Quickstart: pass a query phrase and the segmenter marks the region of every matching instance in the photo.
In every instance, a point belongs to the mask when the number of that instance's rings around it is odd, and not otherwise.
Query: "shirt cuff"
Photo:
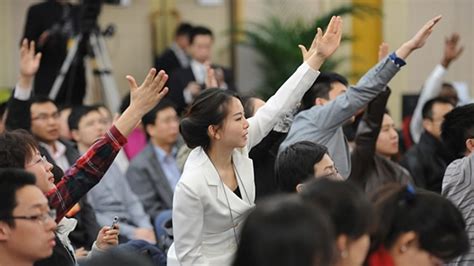
[[[16,84],[14,92],[14,98],[19,100],[26,101],[30,99],[31,95],[32,88],[23,88],[18,84]]]
[[[123,136],[121,132],[114,126],[116,125],[112,125],[112,126],[109,130],[110,134],[106,134],[110,136],[112,136],[111,137],[115,143],[122,147],[127,143],[127,138]]]

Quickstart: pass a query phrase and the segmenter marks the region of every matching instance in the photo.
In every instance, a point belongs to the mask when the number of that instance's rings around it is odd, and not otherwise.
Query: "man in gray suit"
[[[158,232],[162,225],[159,221],[165,221],[171,219],[171,212],[174,190],[181,174],[176,162],[176,157],[178,149],[179,127],[179,119],[174,105],[171,101],[164,99],[153,109],[142,118],[142,122],[149,140],[147,146],[132,160],[126,173],[130,186],[133,191],[139,198],[149,216],[155,220],[155,226]]]

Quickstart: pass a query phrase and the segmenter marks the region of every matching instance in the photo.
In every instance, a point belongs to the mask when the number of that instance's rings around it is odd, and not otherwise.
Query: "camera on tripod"
[[[89,55],[95,58],[96,65],[93,73],[98,76],[101,84],[102,93],[102,97],[111,111],[116,111],[120,102],[120,98],[115,81],[112,74],[112,66],[104,39],[104,35],[111,36],[114,32],[114,25],[109,25],[106,30],[102,33],[97,21],[101,12],[103,0],[82,0],[80,5],[79,24],[79,33],[73,38],[73,45],[69,48],[67,56],[62,65],[58,75],[49,94],[49,98],[55,100],[67,74],[72,64],[76,60],[83,60],[84,55],[79,50],[82,45],[86,45]]]

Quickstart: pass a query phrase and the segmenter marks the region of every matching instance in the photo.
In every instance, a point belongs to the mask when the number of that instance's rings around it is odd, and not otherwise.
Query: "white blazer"
[[[263,139],[280,119],[297,104],[316,79],[319,73],[303,63],[296,71],[253,117],[249,118],[248,143],[246,147],[234,150],[232,157],[235,168],[237,181],[242,198],[240,198],[222,183],[216,169],[203,149],[199,147],[193,150],[186,161],[182,175],[175,189],[173,203],[173,223],[174,243],[168,251],[168,265],[210,265],[223,266],[230,265],[237,248],[236,237],[240,235],[241,227],[248,211],[254,206],[255,192],[253,165],[252,161],[248,156],[249,150]]]

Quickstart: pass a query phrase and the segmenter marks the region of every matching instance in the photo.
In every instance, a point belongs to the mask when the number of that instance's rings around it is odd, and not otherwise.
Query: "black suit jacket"
[[[183,67],[172,49],[168,48],[158,57],[156,58],[155,63],[155,68],[158,70],[164,70],[167,74],[171,74],[172,73],[176,70]]]
[[[180,114],[186,109],[187,105],[184,99],[183,92],[189,82],[197,80],[196,79],[192,71],[191,66],[186,68],[181,68],[177,70],[170,75],[168,86],[170,90],[167,97],[174,102],[177,107],[178,114]],[[224,72],[224,78],[229,90],[236,90],[233,78],[232,72],[228,69],[216,65],[212,65],[211,68],[222,68]],[[201,84],[201,90],[205,89],[205,84]]]

